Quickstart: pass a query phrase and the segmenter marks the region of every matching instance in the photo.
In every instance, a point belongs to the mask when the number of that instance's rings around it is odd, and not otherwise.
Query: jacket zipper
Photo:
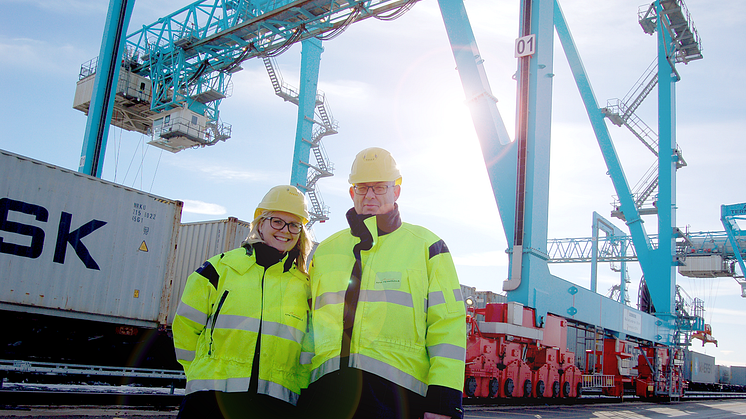
[[[210,334],[210,342],[208,352],[208,356],[211,356],[213,343],[213,335],[217,319],[219,315],[221,309],[229,293],[229,290],[225,290],[221,297],[214,315],[212,319]]]

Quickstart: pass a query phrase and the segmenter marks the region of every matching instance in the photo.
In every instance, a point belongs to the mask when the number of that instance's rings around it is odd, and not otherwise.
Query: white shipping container
[[[730,384],[742,386],[746,386],[746,366],[730,366],[731,373],[731,377]]]
[[[171,301],[175,262],[175,252],[183,203],[146,193],[72,171],[0,150],[0,277],[0,309],[109,322],[135,326],[154,327],[165,324]]]
[[[207,259],[218,254],[240,247],[242,241],[247,237],[250,230],[250,223],[238,219],[233,216],[225,220],[189,223],[181,224],[176,256],[177,262],[175,272],[175,278],[172,291],[172,302],[168,316],[170,325],[173,318],[188,276],[203,264]]]
[[[692,351],[685,351],[685,378],[695,383],[710,384],[718,383],[718,371],[715,362],[715,357]]]
[[[717,365],[716,367],[717,371],[718,383],[723,384],[730,384],[731,380],[731,371],[730,366]]]

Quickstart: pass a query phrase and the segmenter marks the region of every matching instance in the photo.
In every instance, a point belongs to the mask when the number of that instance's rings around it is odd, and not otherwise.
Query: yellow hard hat
[[[288,185],[280,185],[274,187],[269,190],[260,203],[255,211],[254,218],[257,218],[264,211],[282,211],[293,214],[302,219],[303,224],[307,224],[309,216],[305,199],[304,194],[294,186]]]
[[[386,150],[378,147],[370,147],[358,153],[352,165],[351,171],[348,179],[350,184],[355,184],[371,182],[380,182],[395,181],[395,185],[400,185],[402,181],[402,177],[394,159],[390,153]]]

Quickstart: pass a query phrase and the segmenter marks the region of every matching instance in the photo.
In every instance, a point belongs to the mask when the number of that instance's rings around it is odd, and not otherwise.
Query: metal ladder
[[[321,178],[333,176],[333,165],[329,160],[321,141],[324,136],[338,134],[338,122],[334,120],[327,103],[323,92],[318,91],[316,95],[315,115],[319,120],[314,119],[315,126],[310,146],[315,160],[315,164],[305,163],[311,170],[308,176],[306,185],[308,198],[311,205],[309,212],[311,218],[306,226],[310,229],[315,222],[323,222],[329,219],[329,208],[324,203],[316,182]],[[299,105],[299,91],[293,87],[284,82],[273,57],[266,56],[262,58],[276,95],[291,103]]]

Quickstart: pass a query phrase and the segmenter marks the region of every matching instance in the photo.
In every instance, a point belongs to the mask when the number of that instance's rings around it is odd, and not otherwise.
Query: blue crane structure
[[[438,0],[442,16],[477,134],[509,247],[510,261],[508,277],[502,284],[508,300],[535,308],[539,327],[549,312],[583,324],[597,326],[620,338],[628,337],[675,347],[682,325],[682,315],[676,306],[675,268],[682,263],[677,255],[676,200],[676,170],[686,165],[676,144],[675,107],[675,83],[681,80],[675,65],[702,58],[699,38],[682,0],[656,0],[638,14],[643,31],[656,37],[658,48],[656,63],[643,79],[642,89],[625,100],[600,108],[558,0],[521,0],[519,34],[516,44],[518,91],[516,139],[511,139],[496,105],[469,20],[462,0]],[[283,1],[206,0],[197,2],[130,35],[123,63],[130,73],[148,80],[152,99],[146,108],[153,132],[166,126],[166,117],[203,116],[214,133],[208,138],[195,135],[172,136],[191,141],[181,146],[162,134],[156,141],[163,147],[202,145],[224,139],[216,104],[228,94],[230,75],[245,58],[274,56],[296,42],[303,42],[304,61],[309,66],[301,86],[294,164],[308,166],[308,153],[303,151],[312,136],[301,120],[313,115],[321,47],[319,39],[339,34],[346,26],[366,17],[390,19],[409,9],[416,1],[301,0]],[[624,220],[630,232],[623,254],[633,251],[645,275],[654,310],[645,313],[553,275],[549,272],[548,210],[554,34],[555,29],[569,63],[619,201],[614,214]],[[639,192],[630,188],[604,119],[634,131],[657,157],[656,172]],[[634,115],[635,106],[657,87],[658,96],[658,134],[654,133]],[[657,241],[646,233],[642,215],[657,216]],[[600,230],[618,236],[617,228],[601,225]],[[292,182],[304,188],[307,178],[296,178]],[[137,115],[132,115],[126,123],[138,124]],[[653,199],[652,209],[644,206]],[[132,91],[126,99],[136,98]]]
[[[742,297],[746,298],[746,283],[743,276],[743,259],[746,255],[746,235],[742,234],[735,221],[736,217],[730,215],[722,218],[726,231],[699,232],[675,230],[677,235],[676,250],[677,258],[681,263],[678,267],[679,274],[689,277],[700,278],[733,277],[741,287]],[[591,263],[592,267],[590,289],[596,291],[595,274],[598,263],[622,263],[638,261],[637,255],[630,236],[614,226],[612,231],[596,225],[596,217],[604,219],[594,212],[593,237],[548,239],[548,262],[561,264],[568,263]],[[652,234],[647,237],[651,248],[657,248],[658,235]],[[604,235],[598,235],[599,230],[604,232]],[[744,204],[737,204],[742,208]]]
[[[743,258],[746,257],[746,234],[738,225],[738,220],[746,220],[746,203],[739,203],[741,204],[721,205],[721,221],[725,229],[727,235],[728,243],[730,246],[740,269],[740,275],[734,273],[734,278],[738,281],[742,288],[742,297],[746,297],[746,265]],[[722,247],[727,249],[727,246]]]
[[[529,46],[529,54],[519,50],[517,122],[515,142],[508,137],[487,80],[475,39],[462,2],[458,0],[439,0],[441,10],[484,157],[509,246],[510,262],[509,275],[503,286],[509,300],[537,308],[537,323],[549,312],[584,323],[601,326],[621,337],[628,335],[667,345],[674,345],[680,324],[675,306],[675,267],[679,262],[676,256],[675,177],[677,168],[682,166],[675,139],[675,84],[679,79],[675,63],[690,61],[702,57],[695,29],[680,0],[656,0],[639,18],[645,32],[656,34],[658,44],[657,73],[659,130],[655,152],[658,157],[656,209],[658,237],[657,247],[652,246],[632,192],[604,121],[606,114],[599,106],[559,4],[556,0],[522,0],[518,45]],[[550,133],[554,38],[555,29],[564,50],[619,199],[619,211],[629,228],[634,250],[646,278],[655,311],[652,315],[629,307],[557,277],[549,272],[547,242]]]
[[[152,136],[151,145],[173,152],[187,148],[213,145],[231,137],[231,126],[220,119],[219,105],[232,91],[231,74],[241,70],[242,61],[257,57],[263,57],[277,95],[298,105],[295,146],[290,182],[308,194],[311,205],[311,223],[328,219],[328,212],[315,188],[317,179],[331,175],[332,169],[319,142],[325,135],[336,133],[337,126],[317,89],[322,40],[336,37],[354,22],[373,17],[383,20],[394,19],[410,9],[417,0],[369,0],[340,2],[333,0],[199,0],[125,36],[134,0],[111,0],[100,57],[82,65],[74,107],[90,114],[78,171],[100,177],[109,121],[116,126]],[[301,82],[299,91],[287,91],[277,77],[277,72],[266,60],[285,51],[297,42],[302,42]],[[316,165],[310,163],[310,154],[313,149]]]

